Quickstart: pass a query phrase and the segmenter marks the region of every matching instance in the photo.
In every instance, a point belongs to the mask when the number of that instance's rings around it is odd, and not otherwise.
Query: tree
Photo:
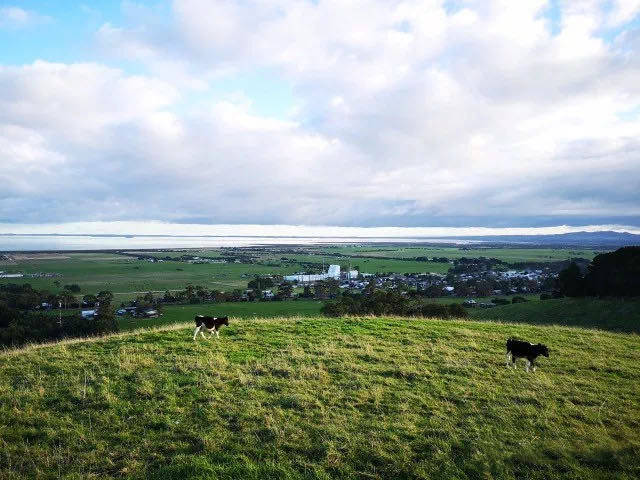
[[[171,303],[176,301],[176,299],[171,293],[168,289],[164,294],[162,300],[165,303]]]
[[[328,290],[327,286],[324,281],[319,281],[315,283],[314,288],[314,298],[319,299],[326,299],[328,296]]]
[[[284,282],[279,285],[278,291],[276,297],[279,300],[283,300],[287,299],[291,297],[293,292],[293,285],[289,282]]]
[[[585,284],[584,279],[579,267],[575,262],[571,262],[571,264],[565,269],[560,272],[558,276],[558,290],[564,295],[570,297],[579,297],[585,295]]]
[[[248,282],[248,289],[252,289],[258,291],[262,291],[270,288],[274,286],[274,281],[269,277],[261,277],[256,275],[254,279]]]
[[[364,289],[363,291],[363,295],[368,296],[372,296],[376,289],[376,285],[375,282],[372,278],[367,284]]]
[[[334,279],[327,279],[325,282],[327,289],[327,293],[330,299],[331,298],[336,298],[340,293],[340,284],[338,280]]]
[[[191,302],[192,299],[195,295],[195,289],[193,285],[192,284],[188,284],[185,289],[185,295],[187,299]]]
[[[243,291],[240,289],[234,289],[231,294],[231,301],[236,302],[238,302],[242,300],[242,295]]]
[[[83,296],[82,300],[82,304],[88,306],[94,306],[97,301],[97,297],[95,295],[91,294],[87,294]]]
[[[59,296],[59,300],[63,305],[64,308],[68,308],[75,304],[76,300],[74,296],[70,291],[65,289]]]
[[[585,281],[589,294],[601,296],[640,296],[640,246],[622,247],[613,252],[597,255],[589,266]]]
[[[199,297],[200,301],[204,302],[209,296],[209,294],[205,287],[201,286],[196,286],[196,295]]]
[[[72,293],[80,293],[80,285],[79,285],[76,283],[72,283],[68,285],[63,286],[65,290],[69,290]]]
[[[96,297],[99,302],[106,302],[111,303],[113,299],[114,295],[111,291],[105,291],[107,290],[103,291],[100,291],[97,295]]]
[[[101,291],[98,295],[99,306],[96,313],[96,317],[94,321],[96,326],[96,333],[116,332],[118,329],[116,318],[111,303],[113,296],[112,292],[108,291]]]

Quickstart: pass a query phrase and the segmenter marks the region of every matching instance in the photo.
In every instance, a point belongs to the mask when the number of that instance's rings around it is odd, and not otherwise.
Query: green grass
[[[45,258],[38,258],[38,254],[31,254],[15,262],[0,261],[0,270],[28,273],[51,272],[61,274],[60,278],[40,278],[0,279],[0,283],[29,283],[36,289],[60,292],[63,285],[76,283],[81,286],[83,294],[109,290],[116,294],[116,299],[121,301],[134,298],[141,292],[183,289],[187,283],[227,291],[239,288],[244,289],[252,276],[273,274],[284,275],[306,270],[304,263],[326,264],[339,263],[345,270],[349,264],[365,273],[389,272],[402,273],[446,273],[451,264],[402,260],[423,256],[445,256],[450,258],[486,256],[499,258],[508,262],[561,260],[572,257],[592,258],[597,252],[590,250],[533,248],[476,248],[468,251],[457,247],[421,247],[401,246],[344,246],[331,248],[311,246],[298,249],[299,253],[278,253],[271,248],[251,248],[243,251],[257,258],[255,264],[238,264],[234,263],[197,265],[171,261],[160,263],[153,263],[111,253],[68,253],[46,254]],[[203,249],[174,252],[143,252],[147,255],[178,257],[186,253],[214,257],[221,256],[222,249]],[[349,258],[328,256],[330,252],[353,256]],[[375,257],[396,257],[391,259],[384,259]],[[357,258],[358,254],[370,258]]]
[[[227,291],[237,288],[245,289],[248,281],[255,275],[286,274],[299,270],[300,265],[287,265],[278,267],[250,264],[191,264],[180,262],[151,263],[113,254],[101,254],[96,258],[87,258],[87,254],[73,254],[64,254],[67,258],[47,260],[48,259],[22,260],[14,264],[0,263],[0,269],[8,271],[20,271],[25,273],[52,272],[63,274],[61,278],[42,278],[0,279],[0,283],[30,283],[35,289],[46,289],[53,292],[62,290],[53,283],[57,280],[61,285],[77,283],[81,286],[83,294],[107,290],[115,292],[117,301],[135,297],[137,293],[149,291],[162,292],[166,290],[183,289],[186,284],[202,285],[210,289],[217,289]]]
[[[214,316],[227,316],[241,318],[269,317],[306,316],[318,315],[323,302],[311,300],[294,300],[296,301],[247,302],[189,305],[168,305],[163,307],[163,313],[162,317],[145,319],[128,316],[118,317],[118,324],[121,331],[133,330],[139,328],[160,326],[183,322],[191,322],[197,314],[206,314]]]
[[[476,248],[468,247],[441,247],[435,246],[429,247],[396,245],[390,246],[366,246],[359,246],[324,247],[322,251],[338,253],[345,255],[375,256],[405,258],[414,258],[418,256],[437,257],[446,257],[450,259],[454,259],[463,257],[474,258],[482,256],[502,260],[509,263],[520,262],[546,262],[564,260],[571,258],[580,257],[591,259],[600,252],[590,249],[566,248],[512,248],[480,247]]]
[[[0,479],[55,478],[243,479],[320,478],[632,479],[640,477],[640,369],[640,341],[638,336],[583,329],[476,322],[388,318],[335,319],[318,318],[233,320],[217,340],[192,342],[190,327],[130,333],[91,341],[77,341],[0,353]],[[504,341],[512,335],[549,344],[551,357],[542,359],[535,375],[504,368]]]
[[[484,319],[505,322],[523,323],[539,325],[561,325],[594,328],[615,331],[640,333],[640,298],[629,299],[564,298],[541,301],[536,300],[523,303],[499,306],[488,309],[469,309],[470,316],[474,319]]]

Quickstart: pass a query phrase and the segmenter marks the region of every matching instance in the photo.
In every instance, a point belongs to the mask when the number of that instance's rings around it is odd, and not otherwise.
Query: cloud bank
[[[291,224],[295,225],[501,227],[607,224],[640,226],[640,38],[638,23],[639,1],[579,1],[557,2],[372,0],[218,0],[174,0],[168,18],[159,20],[142,7],[129,4],[123,25],[105,23],[94,33],[95,62],[66,64],[40,60],[20,66],[0,66],[0,223],[62,223],[69,222],[158,221],[186,224]],[[262,77],[266,85],[280,84],[293,92],[287,115],[262,116],[255,104],[268,101],[269,89],[258,95]],[[221,91],[218,87],[251,73],[255,84],[250,91]]]

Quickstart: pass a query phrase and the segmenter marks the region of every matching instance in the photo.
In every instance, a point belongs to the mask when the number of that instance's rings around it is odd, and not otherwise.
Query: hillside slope
[[[538,325],[555,325],[574,326],[614,331],[640,333],[640,298],[610,300],[594,298],[562,298],[542,301],[533,301],[494,307],[489,309],[469,309],[470,316],[474,319],[485,319],[506,322],[524,323]]]
[[[263,478],[635,478],[640,476],[640,401],[638,397],[640,353],[639,336],[578,329],[474,322],[387,318],[341,319],[301,318],[233,321],[218,340],[192,342],[190,328],[177,327],[0,353],[0,478]],[[504,341],[513,335],[549,344],[551,354],[533,375],[504,368]]]

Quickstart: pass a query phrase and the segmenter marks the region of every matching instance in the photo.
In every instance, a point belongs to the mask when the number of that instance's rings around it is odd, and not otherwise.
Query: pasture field
[[[603,251],[589,249],[569,248],[519,248],[463,246],[459,247],[449,246],[405,246],[401,245],[391,246],[373,246],[364,245],[360,246],[338,246],[324,247],[322,251],[338,253],[353,256],[371,256],[405,258],[414,258],[419,256],[434,257],[445,257],[452,259],[464,257],[469,258],[475,258],[483,256],[489,258],[495,258],[509,263],[522,262],[542,262],[559,261],[579,257],[590,259]]]
[[[529,300],[525,303],[511,304],[487,309],[479,308],[467,308],[471,320],[484,321],[494,321],[519,324],[571,326],[640,334],[640,299],[613,300],[609,299],[585,298],[580,299],[566,298],[541,301],[538,295],[523,295]],[[117,318],[121,332],[147,327],[154,327],[182,322],[191,322],[196,314],[209,314],[215,316],[231,316],[239,318],[307,316],[319,316],[323,302],[315,300],[297,300],[281,302],[250,302],[186,305],[164,305],[162,317],[145,319],[126,316]],[[444,304],[461,303],[464,299],[453,297],[428,299],[429,302]],[[477,302],[490,302],[492,297],[476,297]],[[497,297],[509,299],[512,297]]]
[[[218,340],[191,341],[191,325],[133,332],[98,339],[71,341],[0,353],[0,478],[11,480],[31,478],[242,479],[416,478],[561,479],[631,479],[640,477],[640,369],[640,337],[575,328],[429,319],[377,318],[277,318],[248,320],[233,319]],[[552,356],[541,359],[536,374],[504,367],[504,342],[510,335],[547,343]]]
[[[162,310],[163,316],[156,318],[139,318],[128,316],[118,317],[118,326],[121,331],[127,331],[141,328],[161,326],[184,322],[193,322],[195,315],[201,314],[215,316],[227,316],[239,318],[310,316],[319,316],[323,302],[314,300],[294,300],[296,301],[246,302],[214,303],[191,305],[165,305]]]
[[[537,325],[560,325],[593,328],[614,331],[640,333],[640,298],[616,299],[581,298],[561,298],[541,301],[537,300],[521,303],[494,307],[489,309],[469,309],[470,317],[477,320],[481,319],[513,323],[523,323]]]
[[[444,256],[450,258],[486,256],[499,258],[508,262],[564,260],[573,257],[592,258],[597,252],[590,250],[536,248],[476,248],[469,250],[464,247],[432,247],[398,245],[392,246],[273,247],[238,249],[232,251],[249,253],[255,258],[254,263],[196,264],[174,261],[154,263],[108,252],[86,253],[11,254],[13,261],[0,260],[0,269],[11,273],[20,272],[27,274],[42,273],[56,273],[62,276],[54,278],[0,278],[0,283],[29,283],[36,289],[60,292],[65,284],[79,284],[84,294],[107,290],[114,292],[117,301],[123,301],[148,291],[162,293],[167,290],[183,289],[187,283],[227,291],[239,288],[244,289],[252,276],[270,274],[285,275],[307,270],[305,264],[314,264],[320,269],[322,264],[339,263],[345,270],[349,264],[365,273],[389,272],[402,273],[446,273],[451,264],[406,260],[420,256]],[[175,258],[185,254],[220,257],[223,249],[203,249],[191,250],[181,249],[173,252],[158,251],[142,253],[160,258],[167,256]],[[333,257],[329,253],[339,253],[350,257]]]
[[[281,267],[275,267],[256,264],[191,264],[180,262],[153,263],[115,254],[100,254],[99,258],[87,258],[87,254],[65,254],[67,258],[51,260],[47,259],[31,259],[14,262],[0,262],[0,270],[19,271],[25,273],[54,272],[63,275],[57,278],[12,278],[0,279],[1,283],[29,283],[35,288],[56,292],[60,291],[63,285],[76,283],[81,286],[83,294],[107,290],[114,292],[116,299],[120,301],[148,291],[161,293],[167,290],[183,289],[189,283],[225,291],[237,288],[246,288],[247,283],[254,275],[281,274],[293,273],[298,270],[299,266],[286,265]]]

